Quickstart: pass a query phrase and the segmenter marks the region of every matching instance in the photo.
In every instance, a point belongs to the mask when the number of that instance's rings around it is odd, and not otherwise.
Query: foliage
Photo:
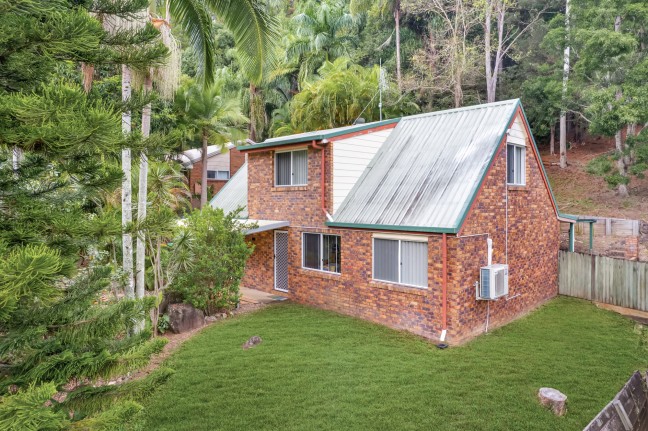
[[[159,317],[157,328],[158,326],[158,331],[160,334],[164,334],[169,328],[170,324],[170,319],[168,315],[164,314]]]
[[[238,60],[242,68],[247,71],[250,77],[254,79],[261,79],[273,62],[274,46],[278,38],[275,18],[267,12],[259,0],[242,0],[234,2],[222,0],[206,0],[201,2],[190,0],[171,0],[169,3],[171,15],[178,23],[188,38],[198,61],[198,74],[203,80],[207,87],[213,83],[216,62],[214,44],[215,40],[213,31],[211,15],[216,15],[226,28],[231,31],[237,50]]]
[[[338,57],[350,55],[351,47],[356,44],[358,40],[357,36],[359,25],[358,20],[346,11],[343,3],[336,1],[315,2],[311,1],[304,4],[302,12],[291,18],[295,28],[294,35],[289,36],[289,42],[286,53],[287,58],[296,61],[299,65],[299,78],[300,82],[310,79],[312,74],[326,62],[332,62]]]
[[[358,117],[362,117],[369,121],[376,121],[380,118],[379,113],[379,96],[378,92],[380,75],[380,67],[366,68],[352,64],[348,58],[341,57],[333,62],[326,62],[319,70],[319,77],[303,84],[303,90],[292,99],[290,107],[291,129],[297,132],[323,129],[343,126],[352,124]],[[415,104],[406,98],[401,98],[394,86],[387,86],[383,91],[383,118],[392,118],[417,112],[418,108]]]
[[[74,411],[76,415],[89,415],[106,410],[112,405],[118,402],[127,401],[135,401],[139,402],[143,401],[155,392],[161,384],[165,383],[175,372],[171,369],[162,367],[153,371],[153,372],[145,377],[135,380],[128,381],[119,385],[85,386],[69,395],[56,409],[63,411]]]
[[[172,285],[172,290],[180,294],[185,301],[210,314],[222,309],[228,309],[234,306],[238,301],[238,293],[239,283],[243,275],[246,260],[250,256],[252,249],[245,241],[242,225],[236,219],[237,213],[233,212],[225,215],[222,210],[207,207],[199,211],[194,211],[186,220],[186,232],[190,239],[191,264],[179,273]]]
[[[65,413],[53,410],[46,405],[57,391],[56,387],[52,382],[40,385],[31,385],[21,390],[16,394],[0,397],[0,428],[7,431],[55,431],[64,429],[68,422]]]

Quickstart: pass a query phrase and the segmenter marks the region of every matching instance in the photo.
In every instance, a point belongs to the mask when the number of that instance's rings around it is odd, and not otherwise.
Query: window
[[[373,278],[377,280],[397,283],[420,287],[427,287],[428,281],[428,275],[427,238],[423,241],[411,241],[399,239],[388,239],[375,237],[373,240]]]
[[[303,233],[303,259],[302,266],[305,268],[314,269],[328,272],[341,273],[341,245],[340,236],[315,233]]]
[[[525,185],[525,153],[526,151],[525,147],[511,144],[507,144],[507,183],[511,185]]]
[[[207,178],[209,179],[224,180],[228,180],[230,177],[230,172],[225,170],[218,170],[216,171],[212,170],[208,170],[207,173]]]
[[[307,185],[307,165],[308,159],[307,154],[307,150],[299,150],[297,151],[280,152],[275,154],[275,184],[278,186],[286,186]]]

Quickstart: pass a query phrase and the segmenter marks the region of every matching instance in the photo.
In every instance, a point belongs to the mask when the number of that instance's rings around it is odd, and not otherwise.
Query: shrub
[[[230,213],[225,215],[222,210],[208,207],[198,211],[194,211],[187,219],[185,228],[190,239],[189,246],[191,257],[191,263],[185,268],[181,270],[171,286],[171,290],[180,294],[185,302],[189,303],[208,314],[212,314],[218,310],[232,308],[239,300],[239,284],[243,274],[246,261],[253,249],[246,243],[241,224],[236,221],[237,212]]]

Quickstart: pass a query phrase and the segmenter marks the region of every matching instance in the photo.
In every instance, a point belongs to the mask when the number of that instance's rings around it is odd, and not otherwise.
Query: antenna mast
[[[379,87],[379,118],[381,122],[383,118],[382,113],[382,91],[384,78],[382,66],[382,60],[380,57],[379,64],[380,64],[379,69],[379,83],[378,81]]]

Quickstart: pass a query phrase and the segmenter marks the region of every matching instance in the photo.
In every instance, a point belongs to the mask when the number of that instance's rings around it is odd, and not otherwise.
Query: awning
[[[281,228],[286,227],[290,225],[290,221],[265,220],[247,219],[242,220],[237,220],[241,223],[249,227],[243,231],[248,235]]]

